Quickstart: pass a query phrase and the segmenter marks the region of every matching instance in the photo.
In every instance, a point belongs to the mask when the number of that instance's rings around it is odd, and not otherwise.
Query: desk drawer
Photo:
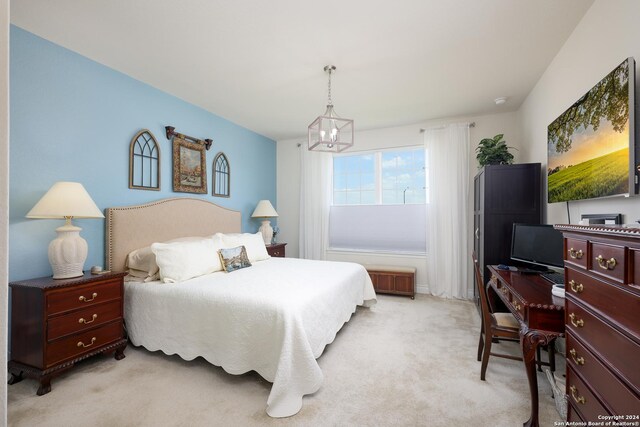
[[[572,405],[579,411],[584,421],[601,421],[600,417],[604,415],[610,415],[608,411],[604,408],[598,399],[594,396],[589,388],[575,373],[570,366],[567,370],[567,391],[568,399]]]
[[[591,262],[589,269],[595,273],[606,277],[618,283],[625,283],[626,279],[626,248],[622,246],[611,245],[602,243],[592,243],[591,248]]]
[[[123,337],[123,327],[121,321],[116,321],[109,324],[55,341],[49,344],[46,349],[46,356],[47,366],[51,366],[63,361],[73,358],[100,348]]]
[[[80,332],[123,317],[121,309],[122,303],[120,299],[106,303],[94,305],[71,313],[51,318],[48,320],[47,331],[47,337],[49,341],[56,339],[69,334]]]
[[[565,247],[564,260],[568,263],[586,269],[587,267],[587,241],[578,239],[570,238],[565,238]]]
[[[566,268],[567,283],[565,287],[566,292],[573,296],[582,303],[591,307],[602,314],[609,322],[617,324],[634,336],[640,341],[640,323],[638,320],[638,313],[640,313],[640,295],[633,292],[628,291],[620,286],[616,286],[602,281],[589,275],[571,268]]]
[[[72,288],[56,290],[47,294],[47,314],[51,315],[77,309],[83,308],[111,300],[121,298],[122,294],[122,280],[116,279],[96,284],[92,284],[84,286],[77,286]]]
[[[605,405],[609,407],[614,412],[618,414],[634,414],[640,406],[640,402],[637,396],[619,380],[616,376],[570,333],[566,334],[567,362],[574,371],[580,373],[583,378],[587,381],[591,389],[601,396],[608,396],[612,397],[610,400],[602,399]]]
[[[575,303],[569,294],[566,303],[566,321],[567,331],[596,350],[596,354],[606,365],[616,367],[611,369],[618,370],[619,376],[624,377],[628,380],[629,386],[636,388],[636,392],[640,393],[640,370],[637,365],[640,352],[640,346],[617,330],[604,323],[588,310]]]

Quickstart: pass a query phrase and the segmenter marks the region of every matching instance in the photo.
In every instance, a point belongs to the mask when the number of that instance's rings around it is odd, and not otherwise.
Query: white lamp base
[[[262,234],[265,245],[270,245],[272,241],[273,235],[273,230],[270,223],[270,220],[263,220],[261,226],[258,231]]]
[[[83,267],[87,257],[88,251],[88,247],[87,243],[79,234],[82,228],[73,226],[70,222],[56,229],[58,237],[51,242],[48,249],[48,256],[53,272],[53,279],[62,279],[78,277],[83,275]]]

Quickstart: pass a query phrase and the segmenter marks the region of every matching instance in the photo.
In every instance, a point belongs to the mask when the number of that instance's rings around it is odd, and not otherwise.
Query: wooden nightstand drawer
[[[47,347],[46,354],[46,358],[49,362],[47,367],[78,356],[82,354],[104,346],[123,337],[122,322],[116,321],[98,328],[89,330],[75,335],[52,342]]]
[[[47,338],[50,341],[74,333],[80,332],[109,322],[117,319],[122,318],[122,304],[120,300],[114,300],[114,301],[89,307],[67,314],[48,319]]]
[[[285,247],[287,243],[278,243],[274,244],[268,245],[266,247],[268,254],[272,257],[285,257]]]
[[[104,302],[115,299],[120,299],[122,296],[122,280],[111,280],[101,283],[61,289],[50,292],[47,297],[47,309],[48,315],[52,315],[72,310],[84,308],[88,306]]]

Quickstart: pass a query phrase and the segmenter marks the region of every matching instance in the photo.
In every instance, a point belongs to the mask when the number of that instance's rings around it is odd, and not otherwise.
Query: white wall
[[[527,98],[518,112],[522,126],[523,160],[546,164],[547,152],[547,126],[574,102],[626,58],[632,56],[638,61],[636,76],[636,98],[638,93],[640,70],[640,2],[636,0],[597,0],[587,12]],[[636,198],[616,198],[570,202],[571,222],[578,223],[581,213],[623,213],[623,222],[630,223],[640,218],[640,197]],[[566,203],[547,204],[546,219],[547,223],[567,223]],[[636,128],[640,117],[636,108]],[[640,142],[636,132],[636,139]]]
[[[8,270],[8,219],[9,215],[8,202],[9,156],[9,2],[0,2],[0,143],[0,426],[6,426],[7,392],[7,332]]]
[[[471,149],[474,150],[480,140],[501,133],[505,133],[505,139],[509,145],[520,149],[520,141],[518,117],[515,111],[482,116],[431,121],[413,125],[356,132],[355,145],[349,152],[353,152],[396,147],[422,145],[424,139],[419,129],[437,126],[451,122],[475,122],[476,126],[470,129]],[[306,142],[304,138],[277,141],[277,197],[278,225],[280,229],[279,241],[288,243],[286,250],[287,256],[298,257],[300,157],[299,150],[306,149]],[[357,262],[363,264],[380,264],[406,266],[417,267],[417,278],[418,292],[428,293],[426,278],[427,259],[423,256],[415,256],[328,251],[326,256],[329,260]],[[472,178],[477,173],[477,162],[473,153],[470,160],[470,174]],[[517,162],[521,160],[520,151],[513,151]],[[471,179],[469,199],[472,203],[472,181]],[[472,212],[469,212],[470,220],[472,225]],[[357,116],[354,121],[357,127]],[[302,147],[296,147],[299,142]]]

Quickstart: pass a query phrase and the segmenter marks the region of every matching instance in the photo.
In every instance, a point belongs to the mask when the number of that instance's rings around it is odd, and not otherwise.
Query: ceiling
[[[221,0],[24,0],[11,2],[11,23],[261,134],[276,140],[305,136],[308,124],[324,110],[327,97],[327,77],[322,68],[329,63],[338,66],[332,80],[332,96],[337,114],[354,119],[357,130],[412,124],[432,119],[517,110],[594,0],[314,0],[225,1]],[[509,98],[507,103],[497,107],[492,100],[503,95]]]

